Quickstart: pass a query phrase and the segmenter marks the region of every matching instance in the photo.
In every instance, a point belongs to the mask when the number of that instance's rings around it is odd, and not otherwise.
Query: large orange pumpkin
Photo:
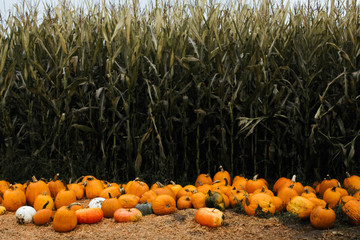
[[[174,198],[168,195],[159,195],[153,200],[152,205],[153,212],[158,215],[162,215],[171,214],[175,212],[176,210],[176,203]]]
[[[203,226],[213,227],[217,227],[222,225],[223,224],[224,216],[223,212],[215,208],[205,208],[207,207],[198,209],[195,215],[195,218],[196,222]]]

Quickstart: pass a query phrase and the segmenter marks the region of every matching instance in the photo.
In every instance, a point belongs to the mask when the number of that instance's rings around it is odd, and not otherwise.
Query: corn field
[[[289,2],[255,1],[251,4],[240,1],[193,0],[183,1],[158,1],[141,9],[137,1],[114,4],[87,4],[81,7],[73,7],[69,1],[63,0],[55,6],[48,5],[43,16],[35,6],[24,3],[16,8],[16,12],[6,18],[2,15],[0,30],[0,171],[1,179],[25,180],[34,175],[50,177],[59,172],[62,176],[75,178],[89,173],[101,178],[125,181],[138,176],[148,181],[174,179],[180,182],[190,182],[200,173],[215,173],[220,164],[233,175],[251,176],[256,173],[270,179],[297,174],[302,181],[322,179],[327,173],[342,177],[346,171],[359,173],[360,93],[360,9],[356,0],[333,0],[326,6],[315,3],[292,6]]]

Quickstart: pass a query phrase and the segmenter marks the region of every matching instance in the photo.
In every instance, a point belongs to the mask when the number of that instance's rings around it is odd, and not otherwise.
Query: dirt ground
[[[143,217],[139,222],[131,223],[117,223],[113,218],[109,219],[104,218],[99,223],[91,225],[85,224],[78,225],[73,231],[66,233],[61,233],[55,232],[51,224],[44,226],[37,226],[33,224],[20,225],[16,222],[14,213],[8,212],[4,215],[0,216],[0,239],[4,239],[8,240],[15,239],[99,239],[105,240],[118,239],[180,239],[184,240],[189,239],[295,239],[324,239],[328,240],[335,239],[360,239],[360,226],[352,226],[343,221],[337,221],[333,229],[325,230],[317,230],[311,226],[310,221],[302,221],[292,216],[280,216],[268,218],[251,217],[233,210],[225,210],[225,216],[224,225],[217,228],[204,227],[195,222],[195,217],[196,209],[189,209],[185,210],[178,210],[175,214],[164,216],[148,215]],[[82,202],[86,207],[89,200],[83,200]]]

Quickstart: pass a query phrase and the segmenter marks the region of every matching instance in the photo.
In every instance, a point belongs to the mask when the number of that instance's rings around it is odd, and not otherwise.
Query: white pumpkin
[[[93,199],[89,202],[89,208],[101,208],[101,206],[103,202],[106,199],[101,197],[97,197]]]
[[[33,207],[29,206],[23,206],[19,208],[18,208],[15,214],[16,219],[19,224],[23,224],[32,223],[34,215],[35,215],[36,211]]]

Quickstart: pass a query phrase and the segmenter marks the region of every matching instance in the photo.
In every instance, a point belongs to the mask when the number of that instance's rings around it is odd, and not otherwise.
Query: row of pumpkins
[[[173,182],[167,185],[157,182],[150,186],[138,178],[125,184],[111,183],[97,179],[93,176],[85,176],[72,183],[67,184],[57,179],[58,173],[51,181],[37,180],[34,176],[31,182],[23,184],[11,184],[5,180],[0,181],[0,215],[8,211],[16,211],[15,215],[18,223],[29,223],[33,222],[37,225],[43,225],[52,222],[55,231],[62,232],[71,231],[80,223],[98,223],[103,217],[114,218],[117,222],[138,221],[145,215],[150,214],[164,215],[173,213],[178,209],[194,208],[198,209],[194,219],[201,225],[215,227],[223,224],[225,208],[241,208],[246,214],[251,216],[272,215],[276,212],[288,211],[302,219],[310,219],[310,223],[316,228],[321,229],[331,228],[335,222],[336,216],[334,208],[341,207],[343,214],[347,216],[351,224],[360,225],[360,177],[356,175],[348,176],[344,179],[342,188],[338,179],[332,179],[328,176],[323,181],[312,186],[305,186],[296,180],[295,174],[291,179],[284,177],[278,179],[270,191],[268,182],[264,179],[255,177],[249,180],[240,176],[235,176],[232,180],[230,174],[220,166],[219,171],[212,178],[207,174],[199,174],[194,185],[182,186]],[[77,201],[85,198],[91,199],[87,208]]]

